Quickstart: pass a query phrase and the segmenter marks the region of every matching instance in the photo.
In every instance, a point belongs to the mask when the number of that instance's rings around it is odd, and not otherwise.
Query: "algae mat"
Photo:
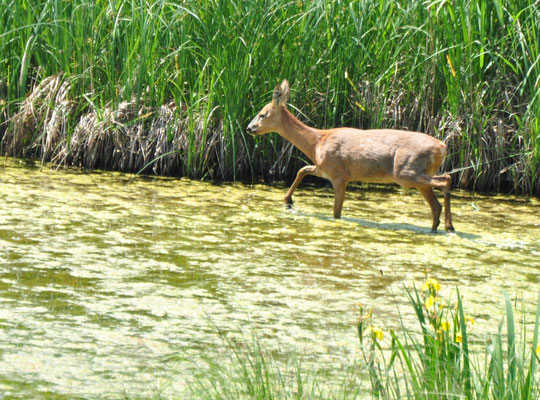
[[[330,188],[299,187],[293,212],[282,208],[285,186],[218,184],[171,178],[144,178],[115,173],[57,170],[11,159],[0,159],[0,393],[29,398],[153,396],[180,397],[189,382],[204,370],[204,359],[224,350],[217,330],[234,342],[253,330],[265,348],[286,364],[289,354],[299,354],[304,368],[325,371],[329,377],[351,367],[360,355],[355,331],[358,303],[374,308],[374,315],[386,329],[399,326],[397,305],[410,329],[416,329],[402,287],[421,284],[428,273],[443,284],[442,296],[452,297],[459,285],[467,311],[475,317],[478,335],[496,328],[504,312],[501,288],[522,301],[524,312],[533,311],[540,279],[540,202],[533,198],[476,195],[459,191],[453,192],[455,234],[430,234],[430,210],[417,192],[390,187],[377,188],[358,185],[347,193],[341,222],[331,218],[333,197]]]

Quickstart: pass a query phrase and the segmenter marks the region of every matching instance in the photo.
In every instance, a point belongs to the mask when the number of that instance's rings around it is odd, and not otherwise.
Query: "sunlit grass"
[[[345,125],[367,128],[390,127],[424,131],[446,140],[450,149],[445,169],[456,170],[455,179],[463,187],[485,190],[511,190],[524,193],[540,193],[540,57],[538,25],[540,6],[536,0],[489,1],[485,0],[435,1],[296,1],[268,0],[263,2],[203,0],[176,2],[161,0],[104,2],[47,0],[37,2],[0,0],[0,132],[3,151],[18,155],[41,156],[65,163],[92,165],[69,156],[71,135],[86,114],[96,114],[98,122],[108,111],[117,112],[122,103],[133,103],[134,112],[124,121],[114,121],[112,130],[118,133],[116,139],[99,146],[106,154],[91,155],[101,166],[137,171],[157,159],[162,163],[153,172],[214,179],[279,179],[291,177],[303,161],[276,134],[257,140],[245,135],[245,125],[269,98],[273,86],[284,77],[292,82],[291,102],[302,119],[321,128]],[[12,119],[20,110],[21,103],[40,82],[63,71],[62,81],[68,82],[69,116],[51,124],[52,110],[24,119]],[[49,149],[45,127],[65,125],[63,136]],[[146,135],[155,121],[167,122],[161,134]],[[29,135],[16,135],[21,126],[35,128]],[[171,110],[168,119],[158,117],[162,105]],[[50,98],[43,100],[54,110],[62,103]],[[137,158],[133,163],[120,162],[118,156]]]

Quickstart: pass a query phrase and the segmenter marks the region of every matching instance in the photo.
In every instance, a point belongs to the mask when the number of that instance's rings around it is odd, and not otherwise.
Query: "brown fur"
[[[288,111],[286,104],[289,97],[289,84],[285,79],[274,91],[272,103],[267,104],[251,122],[248,127],[248,131],[256,135],[262,135],[271,132],[276,132],[291,142],[307,156],[314,164],[301,168],[296,178],[285,197],[285,204],[292,204],[292,194],[306,175],[313,175],[331,180],[334,190],[334,218],[340,218],[347,184],[352,181],[359,181],[377,183],[389,183],[394,182],[406,188],[417,188],[430,206],[433,217],[432,231],[436,231],[439,224],[439,219],[442,208],[432,189],[437,188],[444,192],[445,206],[445,227],[447,231],[453,231],[450,207],[451,177],[447,174],[435,175],[446,155],[446,145],[439,140],[423,133],[389,129],[365,130],[350,128],[337,128],[325,130],[315,129],[304,124]]]

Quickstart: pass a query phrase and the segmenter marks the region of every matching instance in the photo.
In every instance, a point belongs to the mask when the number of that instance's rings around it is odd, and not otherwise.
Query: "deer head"
[[[248,132],[254,135],[262,135],[271,132],[276,132],[281,124],[281,112],[289,98],[289,84],[287,80],[283,80],[281,84],[276,86],[273,93],[272,102],[263,107],[263,108],[250,123],[247,128]]]

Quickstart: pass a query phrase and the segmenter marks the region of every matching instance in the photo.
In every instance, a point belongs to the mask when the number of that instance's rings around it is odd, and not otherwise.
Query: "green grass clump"
[[[226,352],[217,356],[205,357],[206,365],[199,367],[206,372],[189,383],[190,399],[219,399],[226,400],[249,399],[267,400],[280,399],[355,399],[360,397],[361,391],[356,382],[358,377],[345,371],[341,371],[343,375],[341,382],[328,383],[325,377],[317,372],[303,368],[297,356],[290,353],[286,358],[282,357],[278,363],[270,352],[265,350],[253,332],[250,338],[239,342],[228,339],[223,332],[219,332],[219,337],[224,346]]]
[[[270,98],[270,91],[283,77],[292,81],[292,103],[305,122],[321,127],[344,125],[366,128],[389,127],[423,131],[447,141],[450,153],[444,167],[455,172],[455,181],[463,187],[484,190],[510,190],[522,193],[540,193],[540,41],[538,29],[540,6],[536,0],[382,1],[270,0],[255,2],[239,0],[133,1],[46,0],[36,1],[0,0],[0,151],[14,155],[40,157],[59,163],[188,176],[215,179],[290,179],[305,161],[276,135],[255,140],[244,133],[247,123]],[[62,79],[39,97],[36,92],[47,79]],[[63,87],[60,99],[55,95]]]

